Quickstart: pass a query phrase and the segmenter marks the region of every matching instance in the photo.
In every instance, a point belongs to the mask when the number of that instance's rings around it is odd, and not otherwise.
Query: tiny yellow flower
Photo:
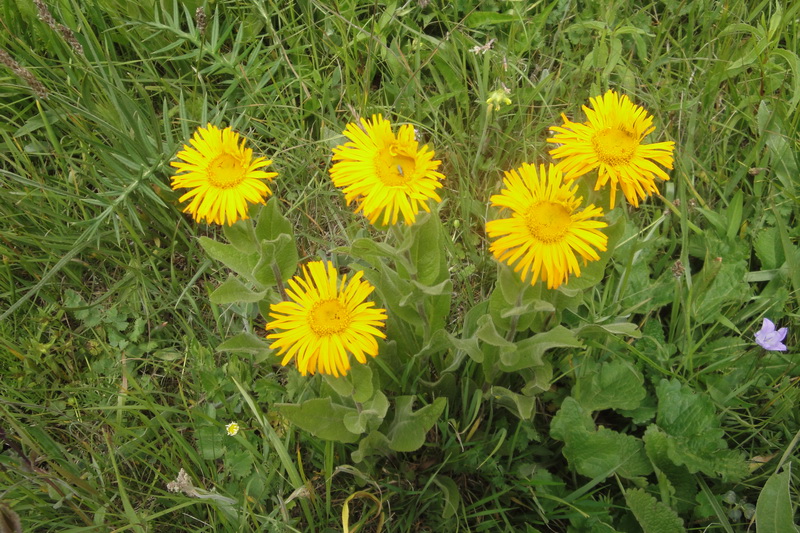
[[[507,88],[503,88],[491,92],[488,99],[486,100],[487,106],[487,114],[491,114],[492,111],[499,111],[503,105],[510,105],[512,102],[508,95],[510,92]]]
[[[236,422],[231,422],[225,426],[227,434],[230,436],[234,436],[238,433],[240,429],[240,425]]]

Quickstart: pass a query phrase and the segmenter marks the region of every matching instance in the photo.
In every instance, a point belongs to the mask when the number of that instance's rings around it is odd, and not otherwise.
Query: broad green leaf
[[[254,454],[249,450],[239,449],[226,451],[224,458],[225,473],[237,479],[241,479],[249,475],[253,469]]]
[[[425,286],[440,284],[443,278],[447,276],[447,271],[441,276],[440,269],[443,263],[444,247],[443,248],[441,221],[437,213],[427,213],[422,216],[420,221],[410,228],[414,239],[409,251],[411,262],[416,270],[416,281]]]
[[[630,479],[650,474],[653,470],[651,465],[645,454],[642,441],[634,436],[619,433],[606,428],[601,428],[595,432],[583,433],[577,433],[565,442],[563,453],[578,473],[591,478],[603,476],[608,477],[615,473],[623,477]]]
[[[361,364],[357,364],[350,369],[349,376],[353,384],[355,391],[353,397],[354,401],[361,403],[366,401],[373,397],[373,373],[370,365]]]
[[[479,339],[487,344],[508,349],[516,349],[515,345],[500,335],[496,329],[494,324],[489,315],[485,315],[478,320],[478,327],[476,333],[476,335]]]
[[[759,495],[756,506],[756,533],[795,533],[799,530],[794,523],[793,518],[794,514],[792,498],[790,492],[790,482],[791,474],[788,467],[783,472],[774,474],[768,479]]]
[[[354,463],[359,463],[368,457],[375,455],[385,456],[392,454],[392,449],[389,441],[385,435],[379,431],[373,430],[359,441],[358,449],[352,452],[351,457]]]
[[[333,404],[330,398],[314,398],[299,404],[274,404],[274,409],[295,425],[321,439],[349,443],[356,442],[360,435],[347,430],[342,419],[348,414],[358,412],[353,408]]]
[[[642,489],[632,489],[625,492],[626,502],[636,518],[645,533],[682,533],[686,531],[683,526],[683,522],[672,509],[657,500]]]
[[[296,273],[299,259],[296,244],[292,236],[284,233],[279,235],[276,239],[269,241],[261,241],[261,256],[259,261],[253,269],[253,275],[257,282],[265,286],[272,286],[276,285],[276,278],[274,265],[276,265],[281,277],[281,281],[287,281]]]
[[[669,457],[670,448],[669,437],[655,425],[650,425],[645,432],[643,438],[646,453],[655,468],[663,501],[671,502],[671,506],[679,512],[686,512],[692,509],[694,500],[698,492],[696,482],[693,475],[689,472],[685,466],[677,466]]]
[[[656,423],[668,436],[668,456],[677,465],[684,465],[693,473],[701,471],[709,475],[721,475],[724,480],[740,480],[749,473],[742,453],[730,450],[723,437],[724,433],[720,426],[720,420],[709,397],[696,393],[676,380],[662,380],[657,387],[658,405]]]
[[[239,220],[232,225],[223,225],[223,233],[228,242],[238,250],[244,253],[250,253],[257,250],[257,246],[252,221],[248,219],[243,220]]]
[[[537,334],[514,344],[515,349],[501,349],[499,368],[505,372],[514,372],[524,369],[543,365],[542,355],[549,349],[561,347],[579,348],[583,346],[582,342],[576,338],[572,331],[559,325],[548,331]]]
[[[497,285],[506,304],[510,306],[515,306],[534,299],[538,299],[541,294],[542,288],[540,284],[534,285],[521,279],[520,275],[512,270],[514,269],[504,263],[498,263],[497,272]]]
[[[263,338],[251,333],[243,332],[225,341],[216,347],[216,351],[221,352],[244,352],[258,354],[266,351],[270,351],[269,343]]]
[[[266,295],[267,291],[261,291],[257,292],[250,289],[246,286],[236,277],[230,276],[226,281],[214,290],[210,297],[211,303],[219,304],[242,303],[249,303],[256,302],[263,299]]]
[[[557,440],[566,441],[576,434],[588,433],[595,430],[595,426],[591,414],[586,410],[572,397],[568,397],[564,399],[559,410],[553,418],[551,422],[550,431],[552,437]]]
[[[506,408],[519,418],[523,420],[531,420],[536,404],[536,399],[530,396],[525,396],[521,394],[517,394],[506,388],[498,386],[493,386],[485,393],[485,397],[496,400],[499,404]]]
[[[789,141],[790,137],[786,132],[783,119],[770,109],[766,101],[762,101],[757,112],[757,118],[759,134],[766,138],[766,143],[770,157],[771,168],[789,195],[794,195],[796,175],[800,174],[792,145]]]
[[[586,409],[590,411],[597,411],[607,409],[636,409],[647,394],[643,386],[644,378],[634,367],[620,360],[616,360],[611,362],[602,364],[597,370],[579,378],[571,393],[574,398]]]
[[[442,397],[437,398],[430,404],[416,411],[412,411],[414,396],[400,396],[395,399],[395,417],[387,435],[392,450],[403,452],[415,451],[424,445],[426,435],[436,422],[446,406],[446,399]]]
[[[227,435],[224,429],[220,427],[206,425],[198,428],[195,433],[195,437],[198,449],[202,458],[209,461],[219,459],[225,452],[224,440]]]
[[[785,257],[778,229],[774,227],[768,227],[758,234],[753,244],[756,255],[761,263],[761,269],[766,270],[777,269],[784,263]]]
[[[449,477],[437,473],[432,479],[433,483],[439,487],[444,497],[445,501],[442,516],[443,519],[450,519],[457,513],[462,504],[461,492],[455,482]]]
[[[259,263],[259,254],[256,250],[250,253],[243,252],[232,245],[221,243],[207,237],[200,237],[199,242],[206,252],[211,258],[219,261],[236,273],[249,280],[255,281],[252,274],[254,267]]]
[[[257,220],[255,231],[256,242],[267,241],[272,241],[278,238],[282,234],[293,235],[292,225],[289,221],[280,211],[279,205],[280,201],[274,196],[267,201],[266,205],[262,207]]]
[[[607,477],[615,473],[625,478],[634,478],[646,475],[652,472],[652,466],[644,452],[643,442],[634,436],[622,434],[606,428],[595,429],[594,424],[588,411],[584,410],[573,398],[567,397],[562,404],[561,408],[551,422],[551,436],[565,443],[562,453],[577,472],[590,478]]]
[[[343,422],[347,430],[356,433],[360,434],[371,429],[376,429],[384,419],[388,410],[389,402],[385,395],[381,391],[377,391],[374,397],[369,401],[364,403],[359,411],[348,413],[343,417]]]

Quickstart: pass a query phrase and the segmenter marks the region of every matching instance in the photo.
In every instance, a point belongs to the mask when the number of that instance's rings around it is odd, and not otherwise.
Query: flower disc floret
[[[268,330],[281,330],[266,337],[274,340],[271,346],[282,358],[281,364],[285,366],[294,358],[301,375],[320,373],[336,376],[346,375],[351,367],[348,353],[352,354],[360,364],[366,363],[366,354],[375,357],[378,353],[377,337],[385,338],[385,334],[377,328],[383,327],[387,317],[384,309],[376,308],[374,302],[366,300],[375,288],[362,278],[362,272],[356,272],[348,282],[347,276],[340,276],[332,263],[319,261],[306,264],[303,268],[303,274],[288,281],[287,293],[289,300],[271,305],[269,315],[273,320],[266,325]]]
[[[669,180],[669,176],[659,165],[672,170],[674,142],[670,141],[648,144],[642,142],[645,137],[656,129],[652,126],[653,118],[644,108],[634,105],[626,95],[620,95],[611,90],[604,95],[589,99],[593,108],[582,106],[588,121],[584,123],[573,122],[562,115],[564,125],[549,128],[556,133],[547,141],[560,145],[549,152],[553,157],[561,160],[558,165],[567,180],[575,179],[596,169],[598,173],[595,191],[610,183],[610,207],[614,208],[616,191],[619,187],[630,204],[638,207],[639,200],[658,193],[655,179]]]
[[[373,224],[380,220],[382,225],[397,224],[401,215],[405,224],[413,224],[420,210],[431,212],[427,202],[432,199],[436,202],[442,201],[436,191],[443,186],[440,182],[445,176],[437,170],[442,162],[434,159],[434,152],[425,145],[420,148],[412,125],[401,125],[396,135],[392,132],[390,123],[380,115],[373,115],[371,120],[361,119],[359,124],[351,123],[347,125],[344,134],[350,141],[333,149],[333,163],[329,172],[334,185],[343,190],[347,204],[357,203],[356,212],[362,212]]]
[[[607,223],[600,220],[591,220],[603,216],[603,209],[590,205],[579,211],[583,198],[575,196],[576,187],[564,183],[562,174],[555,165],[535,167],[526,162],[518,169],[505,172],[504,190],[490,198],[492,206],[501,208],[501,212],[510,211],[511,217],[489,221],[486,225],[486,231],[491,240],[490,250],[496,259],[509,265],[525,279],[530,279],[532,285],[541,279],[552,289],[566,282],[572,273],[577,277],[581,274],[577,256],[583,258],[584,262],[600,260],[597,251],[606,251],[608,238],[600,229],[607,227]]]
[[[173,190],[184,188],[191,189],[180,197],[179,202],[192,199],[183,211],[192,214],[195,221],[206,220],[213,223],[231,225],[238,220],[248,218],[248,203],[263,204],[271,193],[268,184],[278,173],[261,170],[273,162],[262,157],[254,158],[252,149],[245,147],[246,141],[230,128],[221,129],[209,124],[204,128],[198,128],[190,140],[191,146],[184,145],[184,149],[177,154],[178,161],[170,164],[179,171],[171,180]]]

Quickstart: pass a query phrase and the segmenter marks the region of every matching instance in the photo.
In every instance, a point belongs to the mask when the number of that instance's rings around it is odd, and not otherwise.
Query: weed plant
[[[789,532],[800,495],[800,423],[798,165],[800,81],[800,2],[657,1],[613,2],[456,0],[336,1],[0,0],[0,190],[0,510],[4,531],[358,531]],[[227,299],[220,289],[236,269],[214,257],[208,243],[236,242],[236,230],[192,221],[170,186],[175,156],[199,125],[230,126],[244,135],[255,152],[274,161],[273,201],[251,213],[277,225],[269,238],[291,233],[299,262],[333,258],[342,266],[378,267],[358,245],[365,240],[403,248],[349,207],[328,176],[332,148],[342,143],[345,124],[376,114],[413,126],[442,162],[442,202],[402,235],[435,235],[447,267],[441,270],[448,312],[439,317],[444,335],[423,339],[412,353],[392,353],[390,337],[367,365],[356,365],[347,380],[301,375],[267,348],[267,308],[280,291],[250,284]],[[608,220],[626,219],[598,272],[575,279],[570,293],[526,286],[492,260],[484,224],[497,216],[488,200],[501,189],[503,171],[550,161],[547,129],[566,116],[582,121],[581,106],[610,88],[625,94],[655,117],[657,141],[676,142],[672,178],[637,209],[619,204]],[[522,334],[559,328],[572,332],[540,350],[540,364],[490,379],[480,358]],[[490,300],[527,291],[552,305],[501,316]],[[754,341],[765,317],[789,329],[785,352],[764,350]],[[378,292],[375,298],[391,315],[386,337],[403,329],[391,320],[411,308]],[[345,427],[343,408],[359,411]],[[357,418],[370,409],[384,416]]]

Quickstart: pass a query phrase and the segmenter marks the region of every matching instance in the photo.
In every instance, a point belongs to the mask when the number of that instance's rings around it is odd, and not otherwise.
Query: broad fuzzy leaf
[[[424,444],[426,434],[436,422],[446,406],[446,398],[438,398],[432,403],[416,411],[412,411],[414,396],[400,396],[396,398],[395,418],[387,434],[391,448],[395,451],[406,452],[416,451]]]
[[[635,489],[626,491],[625,495],[627,503],[645,533],[684,533],[683,521],[679,518],[673,510],[657,500],[642,489]]]
[[[758,498],[756,508],[756,521],[757,533],[796,533],[798,530],[793,521],[792,499],[790,493],[790,471],[787,467],[782,473],[773,474],[766,482]]]
[[[349,414],[358,412],[353,408],[349,408],[341,405],[332,404],[331,398],[318,398],[308,400],[300,404],[275,404],[274,407],[278,412],[295,425],[321,439],[348,443],[357,442],[359,434],[349,431],[344,424],[344,417]]]
[[[730,450],[723,439],[724,433],[720,426],[719,418],[709,397],[696,393],[676,380],[662,380],[657,387],[658,406],[656,424],[668,434],[668,456],[677,465],[684,465],[693,473],[701,471],[709,475],[720,475],[726,480],[738,480],[744,478],[748,472],[743,456],[739,453]]]
[[[600,366],[599,370],[579,379],[572,391],[572,395],[586,410],[595,411],[606,409],[634,409],[638,407],[646,394],[643,384],[643,377],[635,368],[618,359]]]

